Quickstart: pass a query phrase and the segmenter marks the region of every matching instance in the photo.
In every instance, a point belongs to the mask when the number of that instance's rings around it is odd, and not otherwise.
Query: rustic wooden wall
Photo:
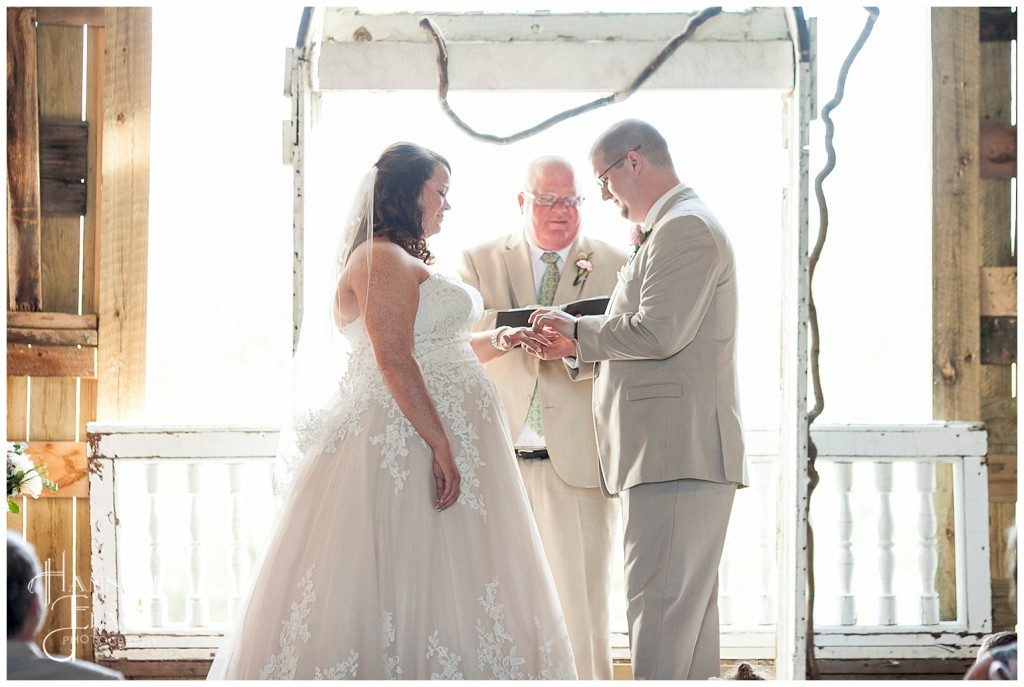
[[[1014,623],[1007,600],[1006,529],[1012,522],[1016,497],[1016,284],[1015,227],[1011,225],[1011,178],[1016,174],[1016,147],[1006,145],[1010,119],[1010,36],[1016,36],[1016,15],[1004,10],[980,10],[976,8],[936,8],[932,10],[933,103],[933,407],[935,420],[984,420],[989,434],[989,489],[994,629],[1010,629]],[[948,498],[936,503],[943,516],[940,532],[944,532],[942,596],[942,618],[950,618],[953,611],[952,514]],[[942,485],[948,490],[951,476],[943,475]]]
[[[51,571],[51,611],[38,640],[49,653],[91,659],[91,549],[85,429],[87,422],[124,420],[140,409],[144,398],[146,262],[147,253],[151,12],[148,8],[8,8],[8,130],[15,132],[8,149],[8,441],[27,441],[34,461],[45,464],[60,489],[37,500],[21,498],[21,515],[8,515],[8,528],[21,532],[35,547],[45,570]]]

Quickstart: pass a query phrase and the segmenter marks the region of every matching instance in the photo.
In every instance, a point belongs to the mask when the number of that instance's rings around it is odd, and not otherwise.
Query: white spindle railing
[[[930,463],[920,463],[915,466],[917,492],[919,493],[918,520],[918,563],[921,586],[921,625],[931,625],[939,623],[939,597],[936,590],[935,577],[938,570],[937,529],[938,524],[934,502],[934,494],[936,487],[935,465]]]
[[[973,655],[979,637],[988,630],[987,484],[984,469],[984,432],[971,425],[896,427],[821,426],[814,431],[821,482],[812,500],[817,588],[815,641],[819,658],[917,658]],[[163,428],[90,426],[94,590],[94,627],[102,638],[98,658],[210,658],[248,585],[252,565],[269,533],[277,502],[270,487],[277,432],[266,428]],[[776,587],[775,530],[779,509],[796,507],[776,500],[780,461],[773,432],[747,431],[751,488],[738,492],[720,570],[720,600],[723,658],[773,658]],[[955,562],[939,560],[935,505],[936,465],[952,465],[954,480]],[[956,567],[956,619],[940,620],[936,575],[941,566]],[[858,618],[870,618],[876,625],[858,624]],[[189,552],[187,556],[166,556],[169,551]],[[170,522],[183,522],[187,527],[167,527]]]

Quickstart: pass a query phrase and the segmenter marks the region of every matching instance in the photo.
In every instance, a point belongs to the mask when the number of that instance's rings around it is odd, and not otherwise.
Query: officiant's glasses
[[[607,174],[614,168],[623,162],[628,157],[629,153],[637,151],[643,146],[638,145],[630,150],[610,165],[597,177],[597,183],[603,192],[606,189],[608,181]]]
[[[544,207],[554,207],[558,202],[562,202],[565,208],[577,208],[582,202],[585,197],[577,195],[571,195],[560,197],[549,194],[542,194],[538,195],[524,190],[522,193],[527,196],[537,205]]]

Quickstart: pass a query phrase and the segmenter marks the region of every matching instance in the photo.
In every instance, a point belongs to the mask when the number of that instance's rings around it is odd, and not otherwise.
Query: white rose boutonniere
[[[593,253],[586,254],[582,252],[578,254],[575,264],[577,271],[573,284],[574,286],[583,284],[595,266],[590,259]]]
[[[24,452],[28,445],[18,442],[7,442],[7,484],[8,512],[16,514],[21,511],[13,497],[25,494],[37,499],[45,487],[55,492],[58,486],[47,477],[47,469],[45,465],[35,465],[32,461],[30,455]]]

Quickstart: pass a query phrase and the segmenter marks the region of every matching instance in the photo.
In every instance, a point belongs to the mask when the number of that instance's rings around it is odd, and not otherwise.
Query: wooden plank
[[[979,87],[980,82],[979,15],[977,8],[930,8],[932,62],[932,131],[943,133],[933,137],[932,222],[933,419],[973,421],[980,418],[980,389],[979,236]],[[940,619],[951,620],[956,618],[955,548],[952,473],[942,468],[937,473],[935,501],[938,532],[937,551],[940,565],[935,584],[940,597]]]
[[[38,144],[38,90],[36,52],[35,10],[31,8],[7,8],[7,110],[8,114],[7,137],[8,170],[7,203],[9,310],[42,310],[40,199]]]
[[[56,378],[77,377],[96,378],[96,347],[49,346],[29,346],[25,344],[8,344],[7,350],[7,370],[11,375]],[[66,385],[73,393],[75,381],[71,379]],[[45,414],[45,409],[38,409]],[[47,380],[39,380],[41,384]],[[71,417],[74,417],[73,407]],[[32,405],[35,407],[35,398]]]
[[[1016,362],[1017,340],[1017,317],[980,317],[980,360],[982,364],[1009,365]]]
[[[1015,503],[1017,495],[1017,455],[988,455],[987,460],[989,475],[989,498],[994,503]],[[993,552],[998,553],[993,545]]]
[[[26,539],[35,547],[45,579],[49,607],[47,620],[36,640],[41,647],[52,656],[70,656],[72,649],[72,617],[73,605],[70,596],[73,592],[73,582],[72,558],[74,535],[73,518],[73,499],[29,499],[24,510],[26,519]]]
[[[977,171],[979,106],[978,95],[980,60],[978,45],[978,12],[976,8],[932,8],[933,98],[933,130],[945,132],[942,136],[935,136],[933,144],[933,344],[934,378],[933,415],[936,419],[969,421],[978,419],[980,410],[978,393],[980,340],[978,303],[979,279],[978,175]]]
[[[63,441],[29,441],[27,451],[35,463],[46,465],[50,479],[57,483],[59,489],[55,492],[44,490],[42,496],[49,498],[68,498],[77,497],[88,499],[88,475],[85,442]]]
[[[128,417],[143,407],[145,392],[146,297],[148,234],[149,162],[152,38],[151,8],[107,8],[102,151],[102,225],[100,241],[99,350],[99,379],[97,409],[99,416],[115,421]]]
[[[47,312],[7,312],[7,328],[65,329],[70,330],[97,330],[98,319],[95,314],[78,315],[71,313]]]
[[[74,566],[78,579],[78,587],[75,600],[75,615],[76,627],[81,629],[79,634],[89,640],[75,642],[75,658],[90,661],[94,658],[92,638],[92,591],[91,542],[90,498],[75,498],[76,517],[75,558]],[[85,480],[88,485],[88,477]]]
[[[1006,447],[1017,446],[1017,398],[1003,397],[995,397],[981,399],[981,408],[982,418],[985,422],[989,440],[989,453],[1002,451]]]
[[[99,245],[98,240],[102,209],[100,205],[100,176],[102,155],[100,145],[103,137],[105,63],[104,56],[106,31],[102,28],[89,28],[87,38],[85,97],[85,117],[89,125],[88,130],[87,208],[83,223],[82,250],[83,259],[82,270],[82,313],[98,313],[99,273]]]
[[[1006,123],[983,120],[980,125],[980,169],[981,177],[987,179],[1001,179],[1008,180],[1016,177],[1017,163],[1017,142],[1016,127]]]
[[[1007,266],[1005,267],[982,267],[980,271],[980,316],[1017,316],[1017,266]]]
[[[81,120],[82,110],[83,33],[80,27],[40,26],[37,31],[37,47],[39,95],[39,114],[41,120]],[[77,215],[73,217],[43,216],[42,223],[41,266],[43,297],[49,311],[78,314],[79,285],[80,220]]]
[[[125,659],[117,660],[100,660],[99,665],[121,672],[129,679],[189,679],[200,680],[205,679],[212,663],[212,659],[180,660],[169,660],[165,661],[153,660],[145,661]]]
[[[98,333],[94,330],[70,330],[58,329],[54,330],[17,328],[7,328],[7,343],[31,344],[36,345],[73,346],[77,345],[95,347],[98,341]]]
[[[43,25],[68,26],[81,27],[85,25],[100,27],[105,23],[106,13],[104,7],[41,7],[36,9],[38,24]]]
[[[1017,13],[1010,7],[982,7],[980,10],[979,37],[982,42],[1002,42],[1007,43],[1012,40],[1016,40],[1017,34]]]
[[[7,414],[6,418],[7,436],[7,441],[25,441],[28,437],[28,405],[29,381],[26,376],[7,376]]]
[[[43,216],[71,216],[78,217],[85,214],[88,194],[85,180],[88,172],[88,126],[85,121],[40,121],[40,163],[41,211]]]

